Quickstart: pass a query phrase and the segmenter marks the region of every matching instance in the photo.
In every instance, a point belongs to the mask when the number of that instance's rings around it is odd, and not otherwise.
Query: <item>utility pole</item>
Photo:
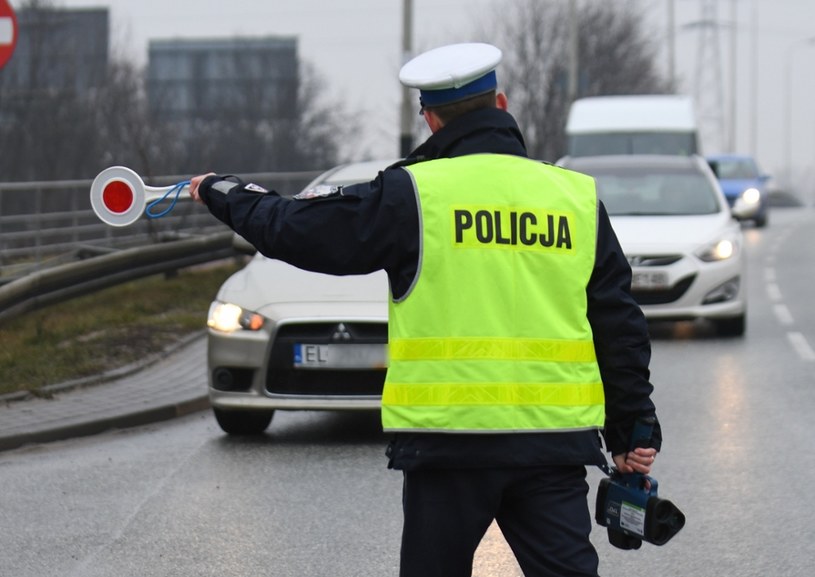
[[[729,119],[727,143],[727,148],[730,153],[735,152],[736,144],[736,139],[737,111],[736,107],[737,91],[737,53],[738,25],[737,0],[731,0],[731,23],[730,30],[731,34],[730,57],[730,74],[729,81],[730,85],[729,106],[730,110],[729,115]]]
[[[676,37],[675,28],[675,0],[668,0],[667,29],[667,53],[668,75],[671,92],[676,91],[677,85],[676,79],[675,62]]]
[[[400,129],[400,155],[404,158],[413,150],[413,110],[410,100],[410,89],[402,85],[402,95]],[[402,63],[404,64],[411,58],[413,49],[412,41],[413,31],[413,0],[403,0],[402,29]]]
[[[719,39],[719,23],[717,13],[717,0],[701,0],[701,20],[687,24],[683,28],[696,28],[701,32],[697,55],[695,89],[695,99],[704,141],[710,147],[712,152],[720,152],[726,147],[724,130],[723,109],[723,91],[721,69],[721,59]]]
[[[758,93],[759,89],[758,74],[759,41],[758,22],[758,0],[752,0],[752,9],[751,24],[752,32],[750,41],[751,49],[751,88],[750,92],[751,96],[750,104],[751,108],[750,113],[750,124],[749,151],[752,156],[757,156],[757,143]]]
[[[787,181],[784,186],[791,187],[793,178],[794,164],[792,161],[793,154],[792,137],[792,111],[794,102],[793,79],[793,72],[794,56],[797,49],[804,46],[815,44],[815,36],[807,38],[797,39],[788,45],[784,61],[785,95],[785,106],[783,106],[784,118],[784,132],[783,161],[785,165]]]
[[[577,97],[578,92],[579,58],[578,29],[577,16],[577,0],[570,0],[569,9],[569,68],[567,92],[567,99],[570,105]]]

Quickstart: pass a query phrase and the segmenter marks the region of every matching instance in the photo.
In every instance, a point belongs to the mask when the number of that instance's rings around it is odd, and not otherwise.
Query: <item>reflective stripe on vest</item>
[[[559,431],[602,427],[604,420],[604,398],[590,327],[586,318],[586,287],[594,266],[597,202],[592,178],[520,157],[501,155],[471,155],[416,164],[407,168],[413,179],[420,208],[422,246],[418,275],[409,292],[399,302],[391,302],[389,321],[389,366],[382,402],[383,428],[390,431],[441,431],[474,432]]]

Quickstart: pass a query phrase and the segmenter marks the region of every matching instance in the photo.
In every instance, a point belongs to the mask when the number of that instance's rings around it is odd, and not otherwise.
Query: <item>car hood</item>
[[[724,193],[728,198],[737,197],[745,190],[752,187],[757,188],[761,191],[762,185],[760,181],[753,179],[721,179],[719,182]]]
[[[297,317],[372,317],[387,318],[389,291],[387,275],[382,271],[364,275],[335,276],[306,271],[280,261],[257,256],[246,267],[233,275],[222,285],[217,297],[220,301],[232,303],[274,319]]]
[[[674,216],[611,216],[612,225],[625,254],[636,254],[671,251],[685,253],[691,252],[702,245],[714,241],[727,234],[738,234],[738,225],[727,212],[722,212],[717,214],[707,215]]]

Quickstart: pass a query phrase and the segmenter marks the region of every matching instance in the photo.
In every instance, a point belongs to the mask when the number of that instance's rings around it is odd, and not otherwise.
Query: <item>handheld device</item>
[[[614,546],[621,549],[639,549],[643,541],[658,545],[664,545],[684,527],[686,517],[672,501],[658,497],[658,482],[651,477],[638,473],[623,474],[612,468],[609,477],[601,480],[596,499],[595,520],[599,525],[607,527],[609,542]],[[654,423],[653,417],[637,420],[632,438],[631,449],[649,446]]]
[[[136,172],[124,166],[112,166],[100,172],[92,182],[90,196],[91,205],[98,218],[110,226],[119,227],[127,226],[136,222],[143,213],[149,218],[159,218],[169,213],[175,205],[181,191],[189,186],[189,181],[183,181],[170,186],[162,187],[147,186]],[[169,206],[160,212],[154,212],[154,207],[172,195]]]

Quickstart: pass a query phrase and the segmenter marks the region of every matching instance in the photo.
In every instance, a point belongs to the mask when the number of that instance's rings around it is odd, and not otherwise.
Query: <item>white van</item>
[[[699,153],[698,134],[695,110],[692,99],[686,96],[670,95],[626,95],[614,96],[588,97],[574,101],[570,110],[566,128],[568,144],[568,155],[573,157],[621,154],[649,154],[690,155]]]

